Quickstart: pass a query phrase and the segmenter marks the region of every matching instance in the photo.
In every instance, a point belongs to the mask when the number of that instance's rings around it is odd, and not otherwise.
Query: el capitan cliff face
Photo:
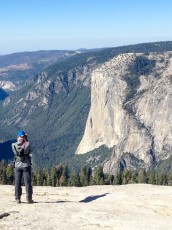
[[[131,53],[127,54],[122,54],[103,64],[92,72],[91,81],[91,106],[86,125],[84,135],[77,149],[76,154],[82,154],[91,151],[103,145],[113,149],[113,156],[104,163],[104,170],[107,172],[112,172],[119,167],[126,167],[133,169],[140,167],[149,168],[153,162],[169,157],[171,153],[172,143],[172,66],[172,52],[167,52],[162,54],[152,53],[148,55],[144,55],[140,53],[136,54]]]

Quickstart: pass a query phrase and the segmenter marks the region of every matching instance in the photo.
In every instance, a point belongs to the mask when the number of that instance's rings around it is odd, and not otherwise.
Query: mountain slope
[[[82,125],[84,126],[90,105],[89,74],[91,67],[84,66],[84,67],[73,64],[77,67],[66,73],[64,72],[58,72],[57,68],[54,75],[53,68],[48,69],[48,70],[29,82],[26,86],[4,101],[2,105],[3,109],[0,113],[1,123],[1,127],[3,131],[3,138],[14,138],[18,129],[22,128],[25,129],[33,143],[35,151],[37,155],[34,160],[35,164],[47,167],[53,164],[51,162],[59,162],[69,158],[69,154],[74,153],[77,146],[75,142],[79,143],[81,137],[83,132]],[[4,120],[4,114],[6,115]]]
[[[141,53],[137,54],[132,53],[119,55],[108,62],[105,63],[92,72],[91,106],[84,135],[80,144],[77,150],[78,154],[89,152],[103,145],[115,149],[112,158],[105,163],[105,170],[112,172],[121,164],[128,168],[135,169],[142,167],[148,168],[156,161],[168,158],[172,153],[172,109],[172,87],[171,79],[172,67],[172,52],[159,53],[152,53],[145,55]]]
[[[59,62],[69,58],[79,53],[86,52],[88,51],[79,51],[57,50],[51,50],[49,51],[43,51],[27,52],[15,53],[7,55],[1,55],[0,58],[0,80],[7,84],[8,80],[9,81],[17,87],[15,88],[21,87],[25,84],[26,80],[41,72],[45,68],[51,64]]]
[[[3,133],[3,142],[14,138],[19,128],[24,129],[28,134],[34,148],[34,157],[35,167],[49,167],[60,162],[66,162],[77,167],[84,164],[93,166],[106,161],[105,170],[113,172],[119,167],[148,167],[154,162],[169,156],[166,150],[159,154],[156,153],[154,143],[158,143],[157,140],[152,138],[156,134],[149,135],[150,129],[145,117],[140,118],[141,111],[148,97],[147,93],[154,89],[152,85],[158,86],[159,84],[163,85],[164,94],[167,92],[165,86],[170,83],[170,78],[165,78],[167,74],[163,76],[163,72],[167,70],[171,59],[170,52],[164,54],[163,52],[172,50],[172,42],[141,44],[131,46],[110,48],[94,52],[89,52],[82,54],[78,54],[56,64],[52,65],[47,68],[40,74],[29,80],[25,86],[8,97],[0,106],[0,129]],[[96,125],[100,127],[98,134],[91,131],[87,132],[87,128],[89,124]],[[164,104],[163,110],[168,108],[168,114],[170,111],[169,103]],[[115,133],[113,129],[114,123],[120,134]],[[118,158],[114,148],[116,144],[118,148]],[[141,150],[146,140],[145,152]],[[79,153],[89,152],[82,155],[75,154],[76,150]],[[126,138],[125,145],[122,141],[126,134]],[[158,52],[153,55],[147,52]],[[160,96],[160,86],[157,91]],[[156,104],[159,98],[155,97]],[[117,111],[119,116],[115,118]],[[105,107],[106,113],[102,112]],[[135,149],[131,146],[135,144]],[[119,61],[122,56],[123,60]],[[94,106],[94,114],[92,109]],[[126,124],[123,120],[127,120]],[[116,138],[114,142],[114,134]],[[141,99],[141,104],[138,103]]]

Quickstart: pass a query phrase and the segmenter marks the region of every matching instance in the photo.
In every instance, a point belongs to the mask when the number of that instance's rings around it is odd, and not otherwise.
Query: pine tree
[[[96,185],[103,185],[104,183],[104,178],[103,167],[102,166],[98,166],[95,170],[94,174],[94,178]]]
[[[64,175],[61,175],[59,182],[59,185],[62,186],[66,186],[67,184],[67,183],[66,179]]]
[[[148,183],[151,184],[156,184],[156,171],[154,170],[150,172],[148,178]]]
[[[113,184],[116,185],[122,185],[122,172],[120,171],[114,176],[114,180]]]
[[[161,181],[160,175],[156,170],[155,175],[155,184],[158,185],[162,185],[160,184],[164,182]]]
[[[6,169],[6,170],[7,184],[12,185],[14,184],[14,170],[12,166],[13,165],[8,165]]]
[[[88,180],[88,184],[91,185],[92,183],[93,178],[92,173],[92,168],[90,167],[89,166],[87,170]]]
[[[56,167],[57,178],[56,185],[56,186],[60,186],[60,179],[62,175],[63,169],[63,168],[62,164],[58,164]]]
[[[145,169],[141,169],[138,174],[138,183],[147,183],[147,174]]]
[[[163,185],[168,185],[168,179],[167,174],[163,173],[160,173],[158,179],[158,183],[156,184]]]
[[[172,186],[172,172],[169,172],[167,175],[167,184],[170,186]]]
[[[55,166],[53,166],[51,170],[51,183],[53,187],[55,187],[57,182],[57,171]]]
[[[7,185],[7,179],[6,170],[4,170],[2,176],[2,183],[3,185]]]
[[[132,176],[131,172],[127,169],[125,169],[122,175],[122,183],[124,184],[128,184],[129,182],[130,181],[131,181]]]
[[[0,184],[2,184],[2,173],[3,175],[2,163],[0,161]]]
[[[70,186],[74,186],[79,187],[80,185],[80,179],[78,173],[75,171],[74,170],[71,174],[70,179]]]
[[[7,167],[5,162],[3,159],[0,163],[0,184],[7,184],[6,171],[6,167]]]
[[[131,179],[133,183],[138,183],[138,175],[139,175],[137,171],[134,171],[132,174],[132,179]]]
[[[43,186],[44,181],[43,172],[42,170],[38,170],[36,173],[36,185],[39,186]]]
[[[62,186],[67,186],[68,185],[69,173],[68,166],[65,164],[66,165],[62,166],[62,174],[59,181],[59,185]]]
[[[105,184],[108,185],[113,185],[114,181],[114,175],[106,174],[104,176]]]
[[[80,185],[83,186],[88,186],[89,185],[89,181],[88,172],[87,168],[84,166],[83,168],[82,166],[79,174],[80,180]]]
[[[46,187],[47,186],[52,186],[52,182],[51,175],[50,176],[51,172],[48,170],[45,171]],[[56,186],[57,186],[57,185],[56,184]]]

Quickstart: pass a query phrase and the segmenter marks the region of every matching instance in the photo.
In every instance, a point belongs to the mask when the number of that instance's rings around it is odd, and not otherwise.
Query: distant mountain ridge
[[[130,167],[126,159],[130,160],[131,152],[125,152],[126,156],[122,155],[119,159],[113,158],[114,154],[114,149],[113,145],[107,145],[104,143],[95,148],[90,148],[88,153],[81,155],[75,155],[76,151],[83,138],[92,102],[91,103],[93,82],[93,73],[97,70],[102,69],[101,76],[105,80],[102,85],[106,84],[106,79],[110,67],[111,70],[111,61],[120,54],[132,53],[133,57],[139,56],[143,58],[138,63],[137,68],[131,69],[125,77],[123,84],[127,84],[127,98],[123,102],[128,115],[133,112],[135,107],[130,102],[134,95],[139,84],[140,75],[149,75],[149,69],[151,64],[153,69],[157,62],[149,62],[149,56],[151,52],[156,52],[157,57],[162,53],[162,64],[168,66],[168,60],[163,58],[164,52],[172,51],[172,42],[157,42],[155,43],[149,43],[120,47],[103,49],[98,51],[82,53],[74,55],[64,60],[58,62],[45,68],[43,72],[30,79],[25,86],[6,99],[0,106],[0,129],[3,133],[3,137],[4,141],[13,139],[16,133],[19,128],[26,130],[34,147],[34,157],[35,167],[50,167],[55,163],[64,162],[68,163],[72,166],[79,167],[83,164],[94,166],[101,163],[102,164],[111,160],[117,169],[120,163],[125,167]],[[112,99],[109,91],[109,96],[106,103],[109,107],[110,114],[113,113],[111,106]],[[139,159],[134,158],[135,163],[135,167],[146,167]],[[133,65],[122,66],[121,68],[131,68]],[[141,98],[144,91],[136,96]],[[135,58],[130,60],[130,64],[134,63]],[[94,126],[94,122],[89,119],[90,124]],[[97,88],[97,92],[101,92],[101,88]],[[98,101],[104,103],[103,98]],[[100,137],[97,143],[102,142]],[[96,99],[98,94],[94,94]],[[150,164],[156,163],[154,160]],[[166,65],[163,60],[167,61]],[[111,74],[113,79],[113,71]],[[159,78],[157,76],[157,83]]]
[[[24,63],[33,63],[35,60],[37,63],[38,59],[40,62],[47,62],[54,59],[56,60],[60,57],[62,57],[66,55],[71,55],[76,53],[75,51],[61,50],[42,50],[42,51],[24,52],[15,53],[4,55],[0,55],[0,67],[4,67],[8,66],[21,64]]]
[[[79,51],[57,50],[45,50],[45,51],[23,52],[19,53],[15,53],[7,55],[0,55],[0,81],[9,81],[16,86],[16,90],[17,89],[24,86],[22,85],[25,84],[26,80],[35,76],[35,75],[40,73],[45,68],[49,65],[55,63],[59,62],[79,53],[81,53],[84,51]]]

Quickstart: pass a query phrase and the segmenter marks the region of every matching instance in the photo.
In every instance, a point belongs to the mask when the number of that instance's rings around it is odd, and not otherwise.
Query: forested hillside
[[[3,134],[0,138],[5,142],[14,139],[18,130],[24,128],[33,146],[33,159],[35,168],[46,168],[50,167],[54,164],[63,163],[68,163],[72,167],[80,168],[81,165],[85,164],[93,167],[104,162],[113,154],[113,148],[101,147],[81,156],[75,155],[76,150],[81,140],[85,130],[85,126],[91,104],[91,73],[98,66],[121,53],[142,53],[145,55],[150,52],[157,52],[161,53],[167,51],[172,51],[172,42],[159,42],[155,43],[149,43],[127,46],[103,49],[99,51],[88,52],[80,54],[76,54],[68,59],[59,61],[55,64],[48,66],[44,71],[30,79],[24,87],[14,93],[8,98],[0,103],[0,129]],[[145,74],[142,71],[149,73],[148,64],[154,66],[154,63],[146,63],[147,59],[136,60],[135,67],[132,71],[134,75]],[[128,101],[131,96],[131,92],[135,90],[135,83],[131,82],[129,76],[125,79],[130,89],[130,96],[128,93]],[[4,153],[0,155],[5,156]]]

